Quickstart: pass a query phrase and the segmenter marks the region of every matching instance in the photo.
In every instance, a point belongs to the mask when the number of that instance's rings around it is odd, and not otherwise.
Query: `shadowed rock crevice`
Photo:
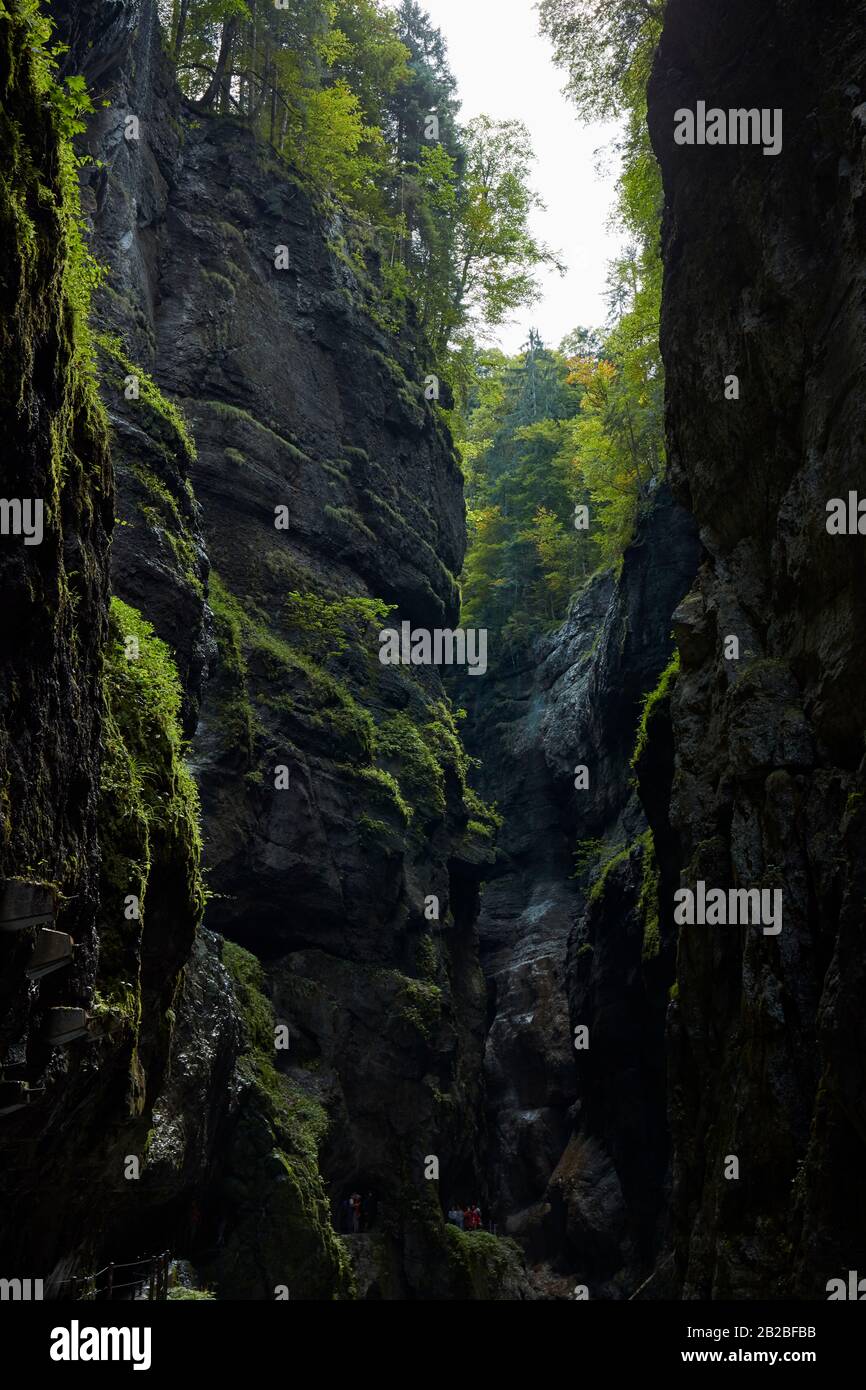
[[[650,1270],[660,1242],[666,1155],[663,1045],[664,1017],[673,970],[671,921],[655,922],[655,940],[647,944],[648,882],[654,892],[654,850],[630,769],[643,697],[652,691],[672,655],[671,616],[694,575],[699,549],[690,520],[662,487],[651,503],[617,577],[607,571],[592,579],[574,601],[566,624],[536,644],[523,668],[496,668],[480,690],[460,691],[468,705],[470,749],[482,760],[483,790],[504,816],[495,875],[484,887],[479,929],[490,1007],[485,1059],[494,1205],[500,1226],[520,1238],[536,1266],[536,1279],[550,1296],[569,1296],[576,1278],[589,1285],[593,1296],[624,1298]],[[589,1049],[576,1051],[574,1029],[589,1028]],[[589,790],[574,788],[579,764],[589,768]]]

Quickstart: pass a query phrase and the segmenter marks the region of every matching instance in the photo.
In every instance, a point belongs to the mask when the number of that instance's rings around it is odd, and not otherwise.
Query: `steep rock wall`
[[[653,497],[617,577],[608,572],[596,576],[575,599],[565,625],[535,645],[528,665],[511,672],[503,662],[477,693],[460,690],[469,707],[470,748],[482,759],[484,790],[505,817],[494,876],[484,889],[479,927],[491,1015],[485,1055],[490,1126],[490,1164],[497,1222],[524,1242],[546,1296],[570,1296],[575,1279],[585,1283],[594,1297],[626,1297],[648,1273],[660,1240],[666,1158],[663,1041],[667,989],[673,974],[671,917],[660,923],[654,907],[659,869],[631,770],[643,697],[653,690],[671,655],[671,615],[695,575],[699,548],[691,521],[663,486]],[[589,1049],[576,1051],[574,1029],[589,1028]],[[588,768],[589,789],[575,789],[577,766]]]
[[[706,555],[697,583],[675,616],[682,671],[670,706],[676,759],[669,819],[681,842],[682,885],[782,889],[784,925],[777,936],[753,927],[682,926],[678,935],[677,984],[668,1037],[673,1161],[671,1291],[687,1298],[826,1297],[826,1280],[862,1266],[866,1251],[866,1217],[860,1181],[866,1140],[863,1077],[863,814],[864,557],[862,536],[828,535],[826,502],[860,486],[864,445],[864,167],[866,44],[857,6],[726,1],[709,7],[670,0],[650,92],[650,125],[665,184],[663,345],[672,485],[697,518]],[[763,108],[783,111],[783,153],[767,158],[758,147],[680,147],[673,141],[674,113],[700,101],[722,108]],[[725,399],[727,375],[739,376],[740,399]],[[739,1158],[739,1179],[725,1179],[727,1155]],[[725,659],[725,639],[739,639],[739,659]]]
[[[73,47],[69,60],[108,102],[88,129],[89,148],[101,160],[84,191],[97,249],[112,271],[99,303],[103,388],[114,433],[122,522],[112,564],[115,590],[140,607],[174,652],[184,683],[183,713],[203,802],[209,925],[254,951],[266,964],[260,978],[244,953],[226,956],[238,997],[211,1038],[199,1012],[221,979],[218,939],[201,935],[174,1010],[177,1035],[189,1039],[155,1104],[149,1178],[185,1217],[192,1198],[202,1212],[198,1264],[226,1297],[271,1297],[281,1283],[296,1297],[340,1296],[349,1288],[328,1220],[355,1186],[374,1193],[379,1214],[359,1268],[358,1293],[371,1297],[521,1296],[519,1260],[509,1243],[470,1245],[444,1228],[436,1185],[425,1178],[428,1155],[439,1159],[442,1198],[473,1194],[485,1201],[481,1088],[484,998],[474,927],[479,883],[492,856],[492,823],[466,784],[468,763],[436,673],[379,664],[378,631],[385,621],[453,627],[465,536],[462,481],[447,433],[422,394],[424,367],[411,315],[399,342],[381,325],[375,250],[338,207],[318,201],[239,125],[184,106],[161,48],[154,4],[73,5],[57,0],[54,9]],[[291,1034],[288,1053],[266,1054],[262,1022],[270,1009]],[[187,439],[167,399],[180,405],[193,435]],[[140,121],[140,139],[125,139],[127,115]],[[128,378],[154,379],[128,400]],[[286,506],[289,527],[275,527],[275,508]],[[288,252],[288,270],[274,267],[279,246]]]

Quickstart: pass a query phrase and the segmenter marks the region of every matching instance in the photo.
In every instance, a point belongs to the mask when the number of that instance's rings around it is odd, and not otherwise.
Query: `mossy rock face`
[[[5,265],[0,284],[0,418],[4,444],[3,497],[22,499],[42,508],[41,543],[25,546],[23,535],[4,537],[0,551],[3,615],[1,643],[4,696],[0,717],[0,875],[48,879],[63,889],[63,925],[85,941],[91,936],[94,895],[93,797],[98,767],[99,714],[98,683],[106,620],[105,591],[113,499],[105,416],[97,397],[86,318],[95,269],[83,245],[77,198],[77,174],[62,91],[48,53],[52,39],[46,22],[31,4],[11,3],[0,12],[0,220]]]
[[[383,668],[370,604],[429,627],[456,625],[466,530],[461,478],[450,438],[420,390],[425,356],[412,312],[389,334],[371,238],[339,209],[327,208],[234,122],[182,108],[149,3],[138,24],[113,28],[113,68],[143,126],[141,147],[118,143],[118,111],[100,111],[84,139],[112,176],[94,172],[86,187],[96,252],[111,263],[111,284],[99,298],[100,322],[112,340],[103,353],[103,389],[114,429],[120,487],[113,590],[167,643],[181,679],[184,733],[199,719],[191,760],[202,792],[213,927],[263,953],[272,985],[289,968],[314,986],[321,957],[334,969],[333,994],[291,999],[303,1026],[304,1077],[247,1060],[237,1089],[200,1088],[208,1125],[219,1112],[236,1137],[221,1174],[202,1145],[202,1181],[232,1209],[216,1288],[228,1288],[234,1257],[239,1297],[269,1297],[283,1283],[294,1297],[346,1295],[339,1254],[332,1244],[327,1201],[362,1168],[396,1221],[420,1181],[427,1147],[440,1146],[446,1167],[482,1177],[480,1082],[485,1000],[472,927],[479,883],[492,859],[493,821],[469,793],[471,770],[439,672]],[[165,860],[153,850],[158,827],[144,798],[125,819],[112,786],[105,838],[111,893],[134,868],[144,893],[143,950],[164,947],[166,983],[188,937],[188,883],[180,878],[181,825]],[[195,969],[184,974],[183,1007],[151,999],[142,979],[137,1005],[121,992],[135,949],[136,923],[115,923],[107,900],[104,934],[118,989],[103,991],[130,1036],[135,1007],[183,1040],[195,1002]],[[411,1297],[425,1292],[424,1248],[441,1235],[441,1214],[392,1238],[421,1252],[401,1286]],[[77,13],[69,65],[97,62],[104,37],[94,6]],[[180,1122],[140,1116],[166,1171],[171,1140],[186,1154]],[[147,1100],[158,1085],[160,1050],[139,1027]],[[162,940],[172,916],[154,909],[172,885],[182,906],[177,943]],[[133,776],[139,758],[112,736],[112,780]],[[359,1017],[370,1019],[377,1068],[365,1076]],[[267,246],[288,242],[293,274],[275,275]],[[289,529],[275,529],[275,507],[289,507]],[[126,378],[135,374],[144,390],[127,400]],[[327,1108],[321,1154],[311,1141]],[[190,1119],[189,1168],[194,1168],[196,1130]],[[342,1052],[332,1033],[356,1033]],[[277,767],[290,772],[289,786],[275,786]],[[259,1230],[259,1204],[273,1230]]]
[[[221,1299],[274,1299],[286,1287],[292,1301],[352,1298],[353,1286],[349,1261],[331,1225],[329,1204],[318,1166],[318,1148],[328,1130],[328,1119],[319,1102],[274,1067],[274,1013],[265,995],[263,970],[255,957],[232,943],[224,943],[223,957],[232,979],[244,1031],[244,1049],[238,1062],[240,1104],[222,1173],[220,1202],[228,1223],[225,1249],[205,1267],[208,1279],[216,1282]]]
[[[99,811],[101,862],[98,963],[92,1014],[112,1030],[117,1044],[131,1048],[128,1081],[131,1112],[141,1113],[148,1075],[153,1083],[167,1065],[171,1041],[174,1001],[180,973],[187,960],[204,907],[198,794],[184,760],[180,724],[181,686],[168,649],[136,610],[113,598],[104,676],[105,709],[104,746]]]
[[[113,450],[118,483],[117,525],[112,553],[112,584],[116,593],[146,614],[159,636],[169,644],[182,682],[181,718],[187,735],[195,727],[206,661],[207,644],[205,594],[209,569],[200,528],[200,511],[189,480],[197,452],[188,423],[178,405],[167,397],[153,378],[128,355],[120,334],[105,332],[95,335],[101,390],[110,412]]]
[[[669,715],[670,702],[675,688],[680,668],[680,653],[676,653],[662,674],[657,685],[644,699],[631,766],[640,777],[642,762],[646,759],[656,721]]]
[[[4,691],[0,719],[0,875],[50,881],[58,897],[57,927],[75,940],[74,965],[34,991],[21,968],[10,974],[0,945],[0,976],[4,980],[0,1061],[8,1042],[28,1038],[27,1063],[34,1089],[39,1089],[40,1163],[19,1163],[25,1146],[0,1147],[0,1168],[17,1201],[0,1203],[0,1241],[9,1258],[24,1268],[50,1268],[72,1259],[94,1269],[111,1241],[124,1238],[131,1207],[144,1220],[152,1199],[122,1180],[124,1155],[145,1153],[149,1126],[145,1111],[162,1081],[171,1038],[171,1002],[201,911],[196,798],[182,759],[179,719],[181,695],[174,663],[136,611],[118,607],[110,621],[108,547],[115,501],[106,412],[98,398],[93,342],[87,326],[90,292],[100,275],[84,247],[72,138],[76,83],[59,84],[49,52],[55,41],[38,6],[25,0],[0,6],[0,212],[6,270],[0,279],[0,404],[8,491],[44,502],[44,534],[40,545],[19,550],[4,543],[0,556],[4,617],[0,638]],[[88,1010],[94,1023],[92,1046],[48,1056],[40,1038],[41,1012],[55,1004]],[[140,645],[138,665],[127,665],[121,637],[133,633]],[[22,1202],[31,1213],[26,1224],[16,1218]]]
[[[496,1237],[484,1231],[464,1232],[450,1224],[445,1227],[454,1298],[487,1301],[512,1301],[524,1299],[527,1295],[523,1254],[517,1242],[506,1238]]]

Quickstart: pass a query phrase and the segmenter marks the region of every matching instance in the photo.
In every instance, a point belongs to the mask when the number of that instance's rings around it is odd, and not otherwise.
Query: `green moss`
[[[176,1286],[168,1290],[167,1296],[167,1300],[199,1301],[212,1301],[216,1299],[216,1295],[207,1290],[187,1288],[182,1286]]]
[[[297,462],[310,462],[309,457],[293,443],[243,409],[221,401],[208,400],[197,403],[202,407],[206,407],[226,422],[233,423],[264,437],[266,448],[269,441],[275,444]]]
[[[328,1201],[318,1165],[318,1150],[329,1128],[325,1109],[295,1082],[277,1071],[274,1062],[274,1016],[264,992],[264,974],[257,958],[233,943],[223,942],[223,960],[231,976],[244,1027],[245,1049],[238,1067],[251,1088],[232,1158],[231,1194],[238,1211],[239,1225],[235,1242],[217,1264],[217,1278],[221,1272],[235,1284],[247,1277],[252,1287],[266,1286],[266,1296],[274,1296],[269,1280],[296,1288],[307,1298],[351,1298],[354,1288],[348,1258],[331,1225]],[[240,1261],[249,1266],[249,1275],[237,1269]]]
[[[240,748],[248,761],[252,759],[259,725],[249,695],[247,666],[243,648],[244,614],[242,607],[225,586],[217,572],[211,571],[209,582],[209,604],[214,615],[216,640],[225,688],[220,701],[219,729],[222,749],[228,753]]]
[[[463,796],[465,810],[470,817],[468,829],[473,829],[485,838],[494,839],[504,823],[504,818],[499,812],[495,804],[489,804],[484,801],[473,788],[466,786]]]
[[[137,1024],[141,1014],[137,978],[139,941],[146,921],[148,886],[153,863],[158,861],[164,875],[170,865],[177,896],[172,908],[190,931],[201,917],[205,902],[200,867],[201,850],[199,801],[196,788],[185,763],[180,721],[181,685],[169,651],[138,611],[115,597],[111,602],[109,636],[103,675],[104,709],[103,757],[99,809],[103,919],[100,924],[100,946],[95,1007],[98,1012],[113,1013],[122,1021]],[[138,899],[138,917],[127,917],[126,900],[131,895]]]
[[[676,651],[671,661],[662,674],[656,687],[645,697],[638,727],[636,743],[631,760],[631,768],[636,770],[648,744],[652,722],[659,712],[662,704],[669,700],[680,670],[680,654]]]
[[[637,853],[641,856],[641,884],[636,907],[643,923],[642,959],[647,960],[655,958],[661,949],[660,927],[659,874],[652,831],[648,830],[627,847],[611,847],[599,841],[584,841],[578,853],[586,857],[586,863],[594,861],[598,873],[589,891],[588,901],[594,904],[600,902],[606,893],[610,875]],[[580,876],[587,872],[584,867]]]
[[[323,729],[334,745],[332,752],[353,758],[362,763],[372,758],[375,744],[375,728],[370,712],[356,700],[346,685],[291,649],[280,639],[262,629],[255,629],[249,639],[252,651],[269,659],[268,668],[275,681],[288,670],[303,678],[300,685],[306,685],[306,698],[282,693],[260,695],[262,703],[291,715],[302,715],[307,727]]]
[[[364,813],[358,818],[358,829],[363,836],[370,840],[387,840],[392,834],[391,829],[382,821],[371,817]]]
[[[628,860],[635,846],[629,846],[614,853],[603,862],[600,873],[591,887],[588,899],[590,903],[596,903],[604,896],[610,874],[620,865]]]
[[[324,508],[325,516],[340,526],[355,531],[366,539],[375,543],[377,539],[375,534],[366,524],[358,513],[346,507],[336,507],[326,504]]]
[[[425,731],[419,728],[406,713],[401,712],[384,721],[377,729],[378,754],[383,760],[397,765],[400,787],[412,806],[423,810],[427,818],[444,815],[446,807],[443,767],[431,749],[429,738],[425,738]]]
[[[485,1231],[465,1232],[450,1224],[445,1227],[452,1285],[455,1297],[483,1301],[494,1301],[503,1297],[503,1292],[522,1268],[523,1258],[519,1247],[515,1241],[494,1236]]]
[[[359,767],[343,764],[338,766],[338,770],[348,778],[360,781],[372,797],[380,802],[385,802],[390,810],[394,811],[400,818],[404,826],[409,826],[413,816],[413,809],[403,797],[399,783],[393,775],[379,768],[373,767]]]
[[[88,321],[91,293],[105,275],[87,248],[79,200],[78,163],[72,144],[93,108],[82,76],[58,78],[53,26],[35,0],[18,0],[0,7],[0,234],[4,250],[0,328],[0,395],[5,419],[21,430],[22,450],[38,446],[37,474],[48,546],[58,530],[61,510],[66,534],[77,533],[76,568],[68,571],[61,553],[49,600],[56,619],[54,642],[59,651],[66,642],[74,665],[81,647],[91,645],[92,632],[79,635],[76,607],[84,599],[89,618],[95,589],[103,577],[93,572],[98,527],[105,524],[104,501],[112,495],[105,412],[99,400]],[[3,842],[9,840],[9,782],[5,769],[10,756],[0,735],[0,805]],[[30,591],[35,603],[43,582],[34,575]]]
[[[492,827],[476,820],[470,820],[467,825],[467,832],[473,835],[477,835],[487,839],[492,839],[494,834]]]
[[[182,514],[176,500],[163,482],[150,470],[136,463],[132,468],[133,473],[152,498],[152,503],[139,503],[139,511],[148,526],[159,533],[170,546],[176,563],[187,584],[200,598],[204,599],[204,587],[199,576],[199,557],[188,523]]]
[[[395,1013],[398,1018],[410,1024],[431,1045],[441,1021],[442,993],[441,989],[427,980],[419,980],[397,975],[397,972],[390,972],[392,976],[400,980],[400,987],[395,1003]]]
[[[648,829],[638,842],[642,847],[642,868],[641,889],[638,902],[638,909],[644,924],[642,955],[643,960],[651,960],[658,956],[661,949],[659,892],[660,880],[652,831]]]
[[[435,982],[438,974],[439,958],[436,946],[432,937],[424,934],[417,939],[415,950],[415,967],[418,975],[423,981]]]
[[[216,303],[222,305],[227,298],[231,302],[235,297],[235,289],[233,283],[220,273],[202,268],[201,273],[204,280],[210,284]]]
[[[195,444],[187,423],[178,406],[167,399],[151,376],[130,359],[119,336],[102,333],[95,335],[95,342],[104,355],[105,367],[102,377],[110,379],[114,388],[123,393],[126,376],[138,377],[139,400],[131,403],[139,405],[145,417],[141,425],[152,438],[156,438],[173,453],[180,452],[187,467],[196,461]],[[111,371],[112,364],[121,371]]]

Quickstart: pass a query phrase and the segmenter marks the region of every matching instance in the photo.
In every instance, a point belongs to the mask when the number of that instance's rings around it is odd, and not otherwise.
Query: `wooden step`
[[[36,980],[71,964],[73,943],[72,938],[66,933],[46,928],[40,928],[33,951],[28,961],[25,973],[28,979]]]
[[[49,884],[15,878],[0,880],[0,931],[13,932],[36,926],[52,926],[56,917],[56,890]]]
[[[53,1008],[48,1011],[42,1039],[51,1046],[62,1046],[90,1033],[87,1012],[81,1008],[61,1006]]]

